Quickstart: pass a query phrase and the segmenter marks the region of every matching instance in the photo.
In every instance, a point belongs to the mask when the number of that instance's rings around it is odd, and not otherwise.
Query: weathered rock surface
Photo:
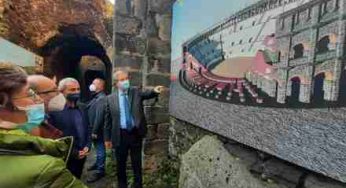
[[[265,182],[253,176],[242,162],[243,161],[238,160],[225,149],[222,142],[220,142],[217,138],[209,136],[205,136],[193,146],[191,148],[187,153],[182,156],[181,168],[180,170],[179,187],[184,188],[250,188],[283,188],[286,186]]]

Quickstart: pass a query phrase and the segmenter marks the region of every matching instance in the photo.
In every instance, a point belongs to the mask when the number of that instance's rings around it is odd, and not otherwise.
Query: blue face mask
[[[21,125],[21,129],[28,133],[32,131],[35,127],[37,127],[44,121],[45,117],[45,108],[43,102],[42,104],[38,104],[29,106],[24,108],[23,110],[25,110],[27,115],[27,122]]]
[[[125,81],[120,82],[120,85],[121,89],[126,90],[130,88],[130,84],[129,80],[125,80]]]

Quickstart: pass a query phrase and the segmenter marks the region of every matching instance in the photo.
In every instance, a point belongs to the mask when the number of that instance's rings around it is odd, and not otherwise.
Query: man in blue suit
[[[130,152],[132,167],[134,174],[134,188],[142,188],[142,141],[146,134],[147,129],[143,106],[143,101],[149,99],[155,98],[159,95],[163,88],[162,86],[158,86],[150,90],[143,90],[137,87],[131,87],[128,75],[128,72],[120,70],[114,73],[115,84],[115,92],[112,94],[106,97],[105,120],[105,139],[107,148],[113,147],[116,153],[118,182],[119,188],[127,188],[127,183],[126,164],[129,152]]]

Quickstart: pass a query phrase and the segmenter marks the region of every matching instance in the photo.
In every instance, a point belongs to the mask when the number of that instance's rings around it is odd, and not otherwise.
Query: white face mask
[[[64,108],[66,103],[66,99],[62,93],[59,94],[50,100],[48,104],[48,110],[49,112],[58,111],[62,111]]]
[[[93,84],[92,83],[89,87],[89,89],[91,92],[95,92],[96,90],[96,86]]]

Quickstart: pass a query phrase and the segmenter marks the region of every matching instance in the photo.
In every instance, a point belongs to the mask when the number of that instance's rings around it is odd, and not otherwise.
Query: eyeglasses
[[[58,93],[58,91],[55,87],[55,89],[49,90],[47,91],[37,92],[38,95],[45,94],[54,93],[52,92],[57,93]]]
[[[33,98],[31,99],[36,100],[40,99],[40,98],[34,90],[30,89],[29,88],[27,95],[18,97],[14,97],[11,99],[16,100],[27,98]]]

